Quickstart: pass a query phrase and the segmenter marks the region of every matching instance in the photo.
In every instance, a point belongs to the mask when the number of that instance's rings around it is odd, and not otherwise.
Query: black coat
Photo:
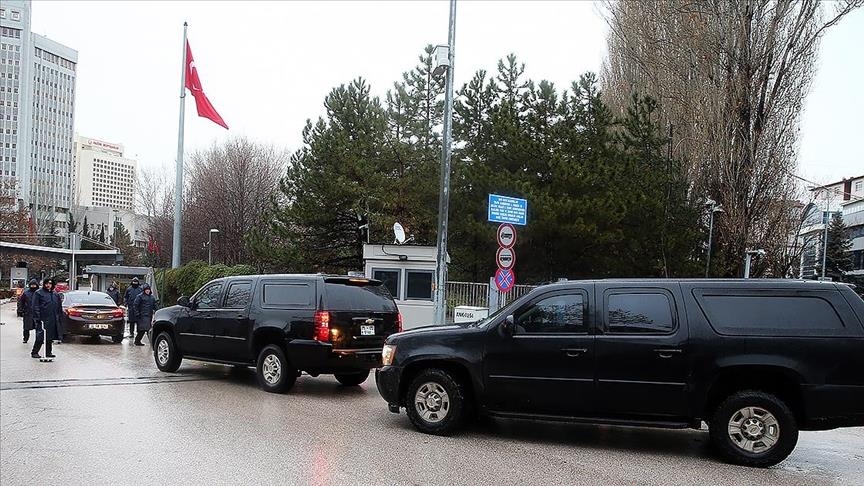
[[[46,339],[55,340],[60,339],[62,332],[60,326],[60,317],[62,312],[61,297],[55,292],[40,288],[34,295],[32,303],[34,321],[42,323],[47,334]]]
[[[124,296],[124,303],[127,307],[128,313],[128,320],[131,322],[136,322],[137,318],[134,313],[134,304],[135,300],[143,291],[142,286],[134,287],[130,285],[126,290]]]
[[[108,289],[106,293],[110,296],[115,303],[115,304],[119,305],[120,303],[120,295],[119,291],[115,288],[111,289]]]
[[[132,307],[134,311],[137,321],[137,329],[140,331],[147,331],[151,328],[152,319],[156,309],[156,300],[151,293],[150,295],[142,293],[137,296]]]
[[[33,299],[35,292],[29,288],[20,294],[17,304],[17,315],[23,318],[23,330],[33,330],[35,329],[33,317]]]

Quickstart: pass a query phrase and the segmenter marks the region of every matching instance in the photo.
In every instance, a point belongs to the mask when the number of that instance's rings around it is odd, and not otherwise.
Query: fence
[[[456,282],[447,282],[446,290],[448,306],[448,315],[452,315],[454,308],[458,306],[473,306],[490,308],[490,313],[526,294],[536,287],[531,285],[517,285],[509,292],[505,294],[492,287],[490,293],[490,283]]]

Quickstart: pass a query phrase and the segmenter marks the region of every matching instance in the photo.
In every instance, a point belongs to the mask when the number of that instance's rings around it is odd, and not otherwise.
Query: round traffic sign
[[[494,278],[496,286],[500,292],[505,293],[509,292],[515,284],[515,273],[511,270],[498,268],[496,272]]]
[[[515,243],[516,239],[516,231],[513,225],[508,223],[504,223],[499,226],[497,232],[497,240],[500,247],[505,248],[512,248]]]
[[[502,247],[497,250],[496,255],[496,260],[498,268],[507,270],[512,269],[515,265],[515,251],[511,248],[506,248]]]

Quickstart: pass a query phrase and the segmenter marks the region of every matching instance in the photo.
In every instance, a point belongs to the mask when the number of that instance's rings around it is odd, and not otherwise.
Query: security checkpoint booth
[[[154,271],[152,267],[140,267],[113,265],[88,265],[84,270],[89,278],[90,284],[90,290],[96,291],[105,292],[112,282],[118,282],[121,291],[127,287],[133,278],[137,277],[142,284],[146,283],[150,285],[154,297],[159,301],[159,294],[156,284]]]
[[[363,256],[365,264],[364,272],[366,277],[382,281],[392,295],[403,317],[403,328],[407,329],[434,324],[433,288],[435,281],[437,247],[430,246],[365,244],[363,250]]]

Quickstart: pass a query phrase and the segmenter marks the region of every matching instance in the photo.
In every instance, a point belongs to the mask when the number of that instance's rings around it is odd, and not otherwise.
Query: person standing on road
[[[112,283],[108,288],[106,293],[110,296],[117,306],[118,305],[120,304],[120,294],[118,290],[115,282],[112,282]]]
[[[23,318],[23,343],[27,345],[30,335],[30,331],[35,329],[33,315],[33,297],[39,288],[38,281],[35,279],[30,279],[28,287],[19,297],[17,304],[17,316]]]
[[[124,295],[124,304],[126,305],[127,309],[129,328],[129,338],[134,337],[135,333],[135,324],[137,321],[134,310],[134,304],[135,300],[142,292],[140,285],[139,279],[136,277],[132,279],[130,287],[128,287]]]
[[[138,331],[134,343],[137,346],[143,346],[142,338],[146,332],[150,330],[154,313],[156,309],[156,302],[155,298],[152,294],[152,290],[149,284],[144,283],[142,293],[137,296],[133,304],[134,311],[137,321],[137,325]]]
[[[53,358],[56,356],[52,352],[52,341],[61,338],[59,325],[60,315],[62,311],[61,302],[59,296],[53,291],[54,283],[53,279],[46,279],[41,289],[35,292],[32,301],[33,317],[36,333],[36,338],[31,353],[31,357],[36,358],[41,358],[39,352],[44,341],[46,348],[46,358]]]

